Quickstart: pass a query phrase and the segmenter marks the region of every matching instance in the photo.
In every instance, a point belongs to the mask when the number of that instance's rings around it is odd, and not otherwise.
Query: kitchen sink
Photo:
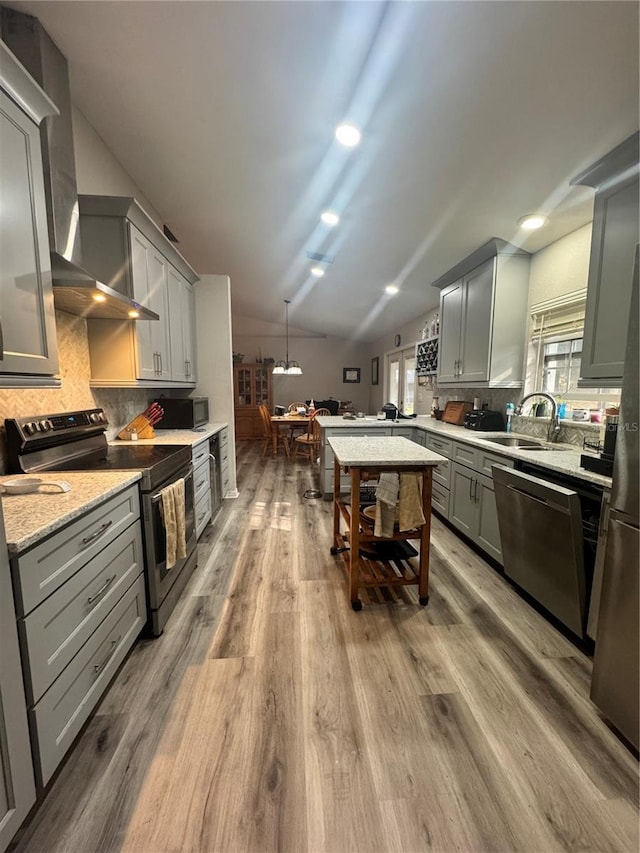
[[[539,440],[527,438],[521,438],[513,436],[498,436],[484,439],[487,441],[504,446],[529,450],[551,451],[564,449],[564,448]]]

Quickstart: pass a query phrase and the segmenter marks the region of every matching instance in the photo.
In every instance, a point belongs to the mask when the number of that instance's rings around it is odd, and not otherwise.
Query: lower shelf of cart
[[[419,577],[419,556],[417,550],[406,543],[405,550],[396,556],[385,559],[369,557],[361,552],[359,557],[358,572],[358,586],[368,586],[372,587],[417,584]],[[402,540],[378,539],[369,540],[373,544],[377,543],[401,546],[405,544]],[[347,572],[350,567],[351,552],[348,548],[342,552]],[[348,532],[340,535],[337,547],[342,548],[349,542]]]

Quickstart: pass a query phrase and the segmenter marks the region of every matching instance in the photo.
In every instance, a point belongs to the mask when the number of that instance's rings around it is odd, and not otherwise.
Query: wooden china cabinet
[[[258,406],[264,404],[272,414],[272,367],[261,364],[245,364],[241,363],[234,365],[234,388],[235,430],[236,440],[242,440],[260,438],[264,437],[264,432]]]

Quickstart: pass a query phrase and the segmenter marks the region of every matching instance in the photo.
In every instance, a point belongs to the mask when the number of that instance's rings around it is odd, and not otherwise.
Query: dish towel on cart
[[[161,490],[162,504],[162,511],[165,529],[166,543],[166,568],[170,569],[175,565],[177,559],[184,559],[186,555],[185,497],[185,480],[181,478]]]
[[[378,486],[376,490],[376,510],[374,534],[380,537],[392,537],[394,530],[394,523],[398,523],[400,531],[411,530],[420,526],[425,523],[422,507],[421,488],[422,474],[411,472],[399,474],[395,472],[389,472],[380,474]]]
[[[391,537],[393,533],[400,486],[399,474],[393,472],[388,472],[380,475],[376,493],[376,509],[374,535],[380,537]]]

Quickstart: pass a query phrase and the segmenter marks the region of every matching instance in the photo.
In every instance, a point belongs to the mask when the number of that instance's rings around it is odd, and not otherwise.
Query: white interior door
[[[415,412],[416,392],[417,385],[416,378],[416,368],[415,345],[411,347],[388,354],[387,359],[387,392],[385,402],[393,403],[405,414],[411,414]]]

